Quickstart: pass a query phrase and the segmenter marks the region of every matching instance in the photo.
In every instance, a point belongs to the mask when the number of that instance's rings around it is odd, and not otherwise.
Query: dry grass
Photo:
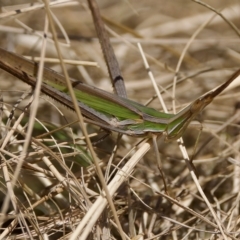
[[[159,171],[151,141],[125,136],[118,141],[116,132],[101,140],[102,132],[96,126],[87,125],[98,161],[107,183],[122,230],[117,225],[113,210],[104,196],[100,193],[102,189],[95,165],[85,166],[93,160],[79,125],[75,124],[60,130],[51,135],[40,135],[76,120],[76,115],[45,96],[41,96],[31,139],[29,133],[32,116],[28,103],[32,101],[31,96],[23,96],[23,92],[29,91],[29,87],[0,70],[0,83],[3,99],[1,152],[1,225],[2,229],[0,239],[38,239],[78,239],[119,239],[145,239],[239,239],[239,191],[240,162],[239,153],[239,115],[238,102],[240,81],[236,80],[234,86],[215,99],[198,118],[202,125],[201,135],[197,142],[199,129],[189,128],[183,137],[187,152],[193,159],[199,178],[195,179],[193,174],[189,172],[177,142],[166,143],[160,139],[158,143],[168,194],[164,190],[163,180]],[[224,82],[240,66],[240,30],[239,19],[240,9],[238,1],[205,1],[213,8],[221,12],[222,16],[216,15],[212,10],[199,4],[195,1],[150,1],[99,1],[100,8],[111,37],[111,41],[124,77],[129,98],[144,104],[154,96],[154,91],[137,46],[137,41],[141,44],[159,88],[164,89],[163,96],[166,106],[170,112],[178,111],[199,96]],[[61,44],[61,51],[64,59],[95,62],[100,67],[67,64],[68,73],[72,77],[111,92],[112,88],[96,35],[90,12],[86,1],[65,1],[65,4],[52,5],[51,10],[64,31],[57,27],[58,37]],[[46,11],[38,1],[31,10],[29,5],[17,5],[25,1],[2,1],[1,23],[0,27],[1,47],[25,56],[39,57],[43,49],[41,37],[47,17]],[[57,58],[55,47],[49,31],[46,56],[50,58]],[[59,64],[45,62],[47,66],[61,72]],[[160,103],[156,99],[149,105],[161,111]],[[172,85],[174,80],[184,79],[172,89]],[[15,105],[13,120],[8,118]],[[21,9],[24,13],[16,14],[15,9]],[[64,33],[71,39],[68,44]]]

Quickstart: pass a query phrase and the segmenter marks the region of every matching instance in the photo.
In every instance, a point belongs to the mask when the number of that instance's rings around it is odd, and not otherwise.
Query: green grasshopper
[[[161,112],[149,107],[147,107],[126,98],[121,97],[75,80],[71,79],[72,85],[75,90],[75,94],[78,101],[78,105],[81,109],[82,113],[86,118],[86,121],[97,125],[105,129],[133,136],[146,136],[150,133],[158,135],[164,135],[166,141],[180,138],[189,124],[195,117],[199,113],[237,77],[240,73],[240,68],[224,83],[215,89],[201,96],[176,114],[169,114]],[[36,75],[38,68],[38,64],[34,62],[0,48],[0,68],[20,79],[34,88],[37,82]],[[50,69],[45,67],[43,73],[43,85],[40,87],[42,92],[69,108],[75,110],[70,96],[66,93],[66,89],[64,76]]]

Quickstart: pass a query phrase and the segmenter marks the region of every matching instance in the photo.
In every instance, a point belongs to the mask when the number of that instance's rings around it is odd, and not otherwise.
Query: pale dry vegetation
[[[76,122],[62,129],[60,127],[77,120],[76,114],[45,95],[40,96],[37,114],[31,136],[29,131],[33,108],[27,104],[32,102],[31,88],[0,69],[0,87],[2,96],[1,121],[1,207],[1,228],[0,239],[71,239],[135,239],[239,239],[240,235],[239,199],[240,177],[239,135],[239,87],[240,81],[236,80],[229,89],[215,99],[198,117],[201,127],[189,127],[183,136],[186,151],[193,162],[198,178],[194,178],[185,162],[177,141],[165,143],[159,136],[158,143],[167,192],[165,191],[162,177],[157,166],[156,156],[150,140],[124,136],[120,140],[115,132],[105,137],[104,131],[93,125],[86,125],[100,167],[105,177],[115,209],[115,212],[102,193],[102,186],[82,131]],[[211,0],[205,1],[212,9],[194,1],[187,0],[109,1],[97,1],[105,23],[124,78],[129,98],[144,104],[155,95],[153,88],[136,43],[140,42],[169,112],[177,112],[198,97],[222,83],[240,66],[240,6],[237,0],[223,1]],[[86,83],[113,92],[107,69],[96,34],[87,1],[59,1],[50,1],[50,6],[54,19],[63,58],[73,61],[66,65],[69,75]],[[44,1],[31,1],[32,5],[26,1],[1,1],[0,25],[1,43],[0,47],[24,56],[39,57],[43,50],[42,39],[44,28],[48,25]],[[46,57],[58,59],[50,30],[47,30],[47,38]],[[61,73],[60,64],[46,61],[45,65]],[[154,98],[150,105],[159,111],[163,111],[158,99]],[[90,61],[93,65],[81,65],[78,61]],[[55,129],[59,129],[51,134],[41,135]],[[13,110],[13,118],[8,116]],[[114,211],[119,220],[117,224]],[[173,89],[174,80],[178,81]],[[126,177],[119,177],[120,173]]]

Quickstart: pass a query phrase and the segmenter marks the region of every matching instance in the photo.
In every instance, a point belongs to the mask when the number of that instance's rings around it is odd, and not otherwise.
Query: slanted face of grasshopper
[[[224,83],[215,89],[201,96],[185,108],[178,113],[172,119],[168,126],[166,133],[166,140],[172,140],[177,139],[182,136],[182,135],[189,124],[196,116],[198,114],[209,104],[211,103],[216,96],[220,94],[223,90],[227,88],[232,81],[238,77],[240,73],[240,69],[239,69]]]
[[[82,111],[83,115],[87,118],[86,121],[92,123],[109,130],[114,131],[133,136],[145,136],[149,133],[160,134],[164,134],[167,141],[177,139],[182,136],[182,135],[189,124],[195,117],[199,113],[237,77],[240,73],[239,69],[224,83],[215,89],[201,96],[185,108],[176,114],[167,114],[145,106],[125,98],[119,97],[115,95],[74,80],[72,80],[72,84],[76,87],[75,93],[78,100],[78,104]],[[30,85],[35,87],[37,81],[35,77],[37,68],[37,64],[13,53],[10,53],[0,48],[0,67]],[[74,106],[70,97],[64,90],[66,88],[64,76],[48,68],[44,68],[43,77],[44,83],[41,88],[42,92],[48,95],[57,101],[74,110]]]

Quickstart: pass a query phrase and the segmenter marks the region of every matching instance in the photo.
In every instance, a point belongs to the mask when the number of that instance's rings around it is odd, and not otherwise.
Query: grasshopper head
[[[196,115],[200,113],[207,105],[211,103],[214,98],[215,94],[215,90],[210,92],[200,97],[193,102],[177,114],[172,120],[167,127],[165,140],[167,141],[172,140],[176,140],[182,136],[185,130],[193,119],[197,116]]]

